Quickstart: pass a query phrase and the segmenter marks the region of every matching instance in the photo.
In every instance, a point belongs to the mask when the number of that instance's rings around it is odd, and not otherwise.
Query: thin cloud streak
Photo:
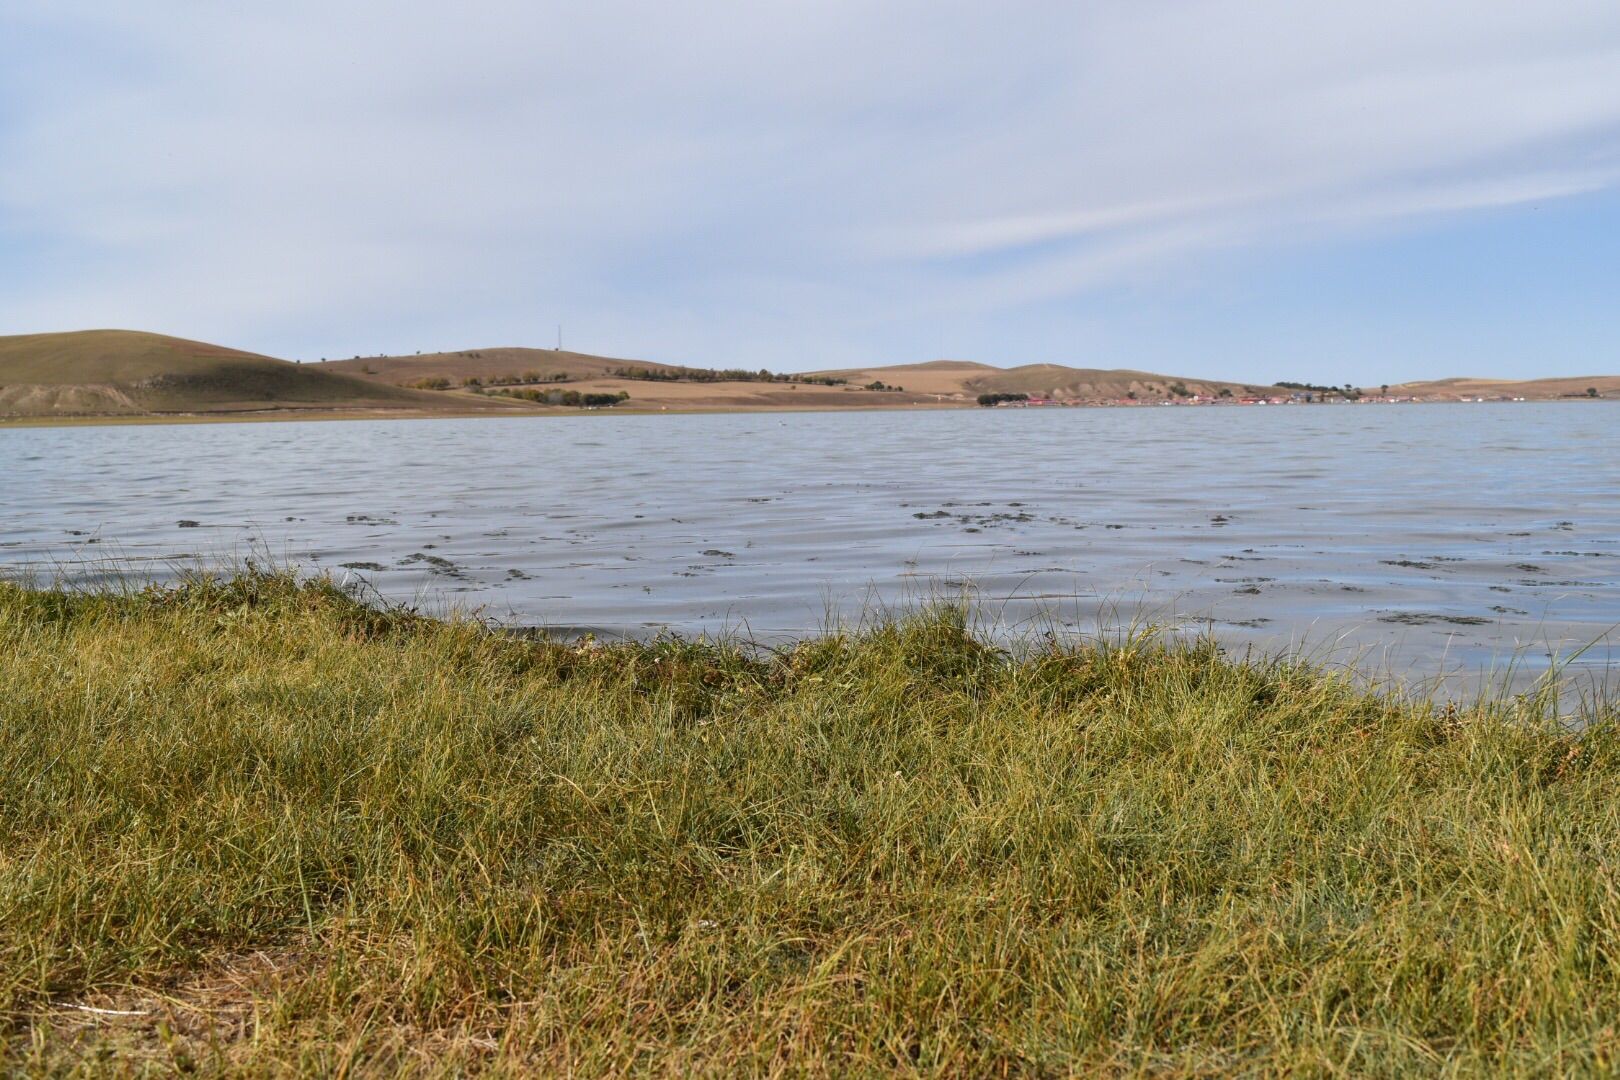
[[[243,8],[174,0],[111,10],[96,2],[20,3],[0,17],[0,331],[117,324],[181,331],[291,356],[542,340],[554,322],[585,322],[601,350],[750,366],[896,361],[942,319],[973,314],[1009,327],[1026,306],[1072,303],[1077,328],[1099,318],[1085,306],[1100,292],[1175,283],[1226,252],[1264,261],[1268,253],[1620,187],[1620,22],[1610,1],[1294,5],[1278,0],[1208,0],[1170,5],[1027,3],[993,11],[954,3],[535,6],[504,0],[457,13],[416,1]]]

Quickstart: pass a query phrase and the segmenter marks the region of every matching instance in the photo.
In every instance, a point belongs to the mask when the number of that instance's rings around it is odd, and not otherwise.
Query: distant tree
[[[1599,396],[1597,388],[1593,387],[1587,387],[1585,393],[1590,398],[1595,398]]]
[[[1219,390],[1218,396],[1222,398],[1230,398],[1232,394],[1231,388],[1224,387]]]
[[[1388,384],[1382,384],[1380,387],[1381,396],[1387,396],[1389,388]]]
[[[1318,395],[1336,395],[1342,392],[1339,388],[1330,386],[1289,381],[1279,381],[1273,386],[1299,391],[1311,391]],[[1252,387],[1248,387],[1249,392],[1254,393],[1258,392]]]
[[[1192,396],[1191,392],[1183,382],[1179,381],[1170,385],[1169,389],[1170,393],[1178,397],[1188,397]]]

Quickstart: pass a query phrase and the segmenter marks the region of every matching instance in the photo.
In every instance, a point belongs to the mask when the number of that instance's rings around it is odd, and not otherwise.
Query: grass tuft
[[[1599,1074],[1618,1067],[1620,742],[1612,708],[1571,729],[1537,696],[1458,706],[1371,696],[1346,679],[1286,660],[1233,664],[1211,643],[1050,641],[1009,652],[975,640],[964,609],[948,605],[777,651],[669,639],[629,645],[528,640],[361,603],[331,582],[254,571],[115,594],[0,588],[0,1068],[19,1071],[761,1073],[985,1075],[1310,1073]]]

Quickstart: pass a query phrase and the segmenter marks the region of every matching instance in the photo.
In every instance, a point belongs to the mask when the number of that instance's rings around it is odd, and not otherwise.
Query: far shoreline
[[[440,412],[411,412],[395,410],[346,410],[292,409],[229,413],[32,416],[0,417],[0,429],[18,428],[129,426],[175,426],[195,424],[258,423],[312,421],[488,419],[530,419],[569,418],[592,415],[627,415],[650,416],[793,413],[858,413],[966,410],[979,408],[974,404],[952,402],[841,407],[833,406],[725,406],[671,409],[622,407],[589,409],[564,407],[530,410],[447,410]]]
[[[1148,402],[1131,405],[1079,403],[985,408],[971,401],[886,404],[866,406],[786,406],[778,405],[677,408],[622,407],[587,409],[560,407],[534,410],[448,409],[443,411],[279,409],[221,413],[203,413],[54,416],[0,416],[0,430],[81,427],[177,426],[205,424],[473,419],[547,419],[598,415],[655,416],[794,413],[885,413],[955,411],[1030,411],[1047,412],[1074,409],[1095,410],[1224,409],[1355,407],[1346,403],[1226,404],[1180,404],[1173,402]],[[1615,403],[1616,398],[1569,397],[1490,401],[1423,400],[1361,403],[1370,406],[1433,406]]]

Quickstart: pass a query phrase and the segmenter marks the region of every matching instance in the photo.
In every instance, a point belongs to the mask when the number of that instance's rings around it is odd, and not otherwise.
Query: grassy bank
[[[1609,721],[1569,735],[1524,703],[1458,710],[1382,701],[1300,666],[1234,666],[1212,649],[1127,645],[1037,650],[1016,660],[975,643],[952,610],[762,656],[684,643],[592,647],[529,642],[361,606],[332,587],[250,575],[119,597],[0,590],[0,1070],[358,1072],[528,1071],[1009,1075],[1613,1071],[1619,1050],[1620,738]]]

